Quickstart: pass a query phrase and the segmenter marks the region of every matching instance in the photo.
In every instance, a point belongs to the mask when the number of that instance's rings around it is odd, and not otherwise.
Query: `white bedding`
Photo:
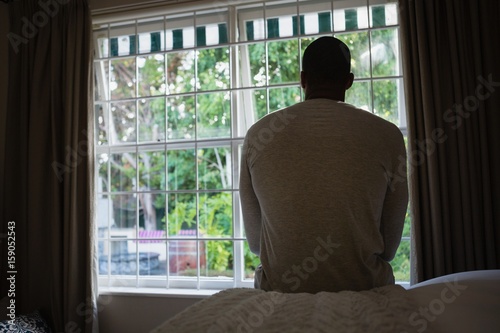
[[[182,332],[337,332],[395,332],[400,333],[421,332],[472,332],[487,333],[500,332],[500,271],[481,271],[467,273],[453,274],[416,285],[407,290],[399,286],[389,286],[361,292],[344,291],[337,293],[324,292],[316,294],[286,294],[250,289],[231,289],[225,290],[195,304],[159,326],[151,333]]]

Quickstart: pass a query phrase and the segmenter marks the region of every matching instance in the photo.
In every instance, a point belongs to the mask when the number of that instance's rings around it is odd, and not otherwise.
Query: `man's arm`
[[[383,260],[390,261],[393,259],[400,243],[401,239],[408,202],[408,195],[406,155],[406,151],[403,138],[401,134],[399,146],[399,152],[392,170],[388,174],[388,186],[384,202],[381,221],[381,225],[380,229],[384,240],[384,252],[380,255]]]
[[[255,255],[260,255],[260,245],[261,223],[261,211],[259,203],[253,188],[251,176],[247,161],[249,145],[246,138],[242,149],[239,190],[240,192],[240,200],[242,209],[243,219],[246,235],[250,249]]]

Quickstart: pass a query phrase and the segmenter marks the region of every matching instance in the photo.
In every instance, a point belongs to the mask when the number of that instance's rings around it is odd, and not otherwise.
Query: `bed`
[[[336,293],[324,292],[313,294],[285,294],[245,288],[228,289],[218,293],[191,306],[154,329],[151,333],[192,332],[341,332],[388,332],[409,333],[413,332],[496,333],[500,332],[500,270],[490,270],[459,273],[440,277],[417,284],[407,289],[397,285],[384,287],[360,292],[344,291]]]

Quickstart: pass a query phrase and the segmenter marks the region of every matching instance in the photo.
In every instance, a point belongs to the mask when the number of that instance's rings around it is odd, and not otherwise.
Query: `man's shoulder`
[[[305,102],[300,102],[298,103],[272,112],[266,115],[257,121],[248,129],[247,134],[248,135],[256,134],[264,129],[275,132],[279,131],[296,119],[298,115],[297,111],[302,109],[302,104]]]
[[[341,102],[340,108],[342,107],[349,111],[352,116],[357,118],[361,120],[364,120],[369,123],[371,128],[378,130],[387,131],[398,135],[402,134],[398,126],[392,122],[389,121],[383,118],[378,115],[366,110],[347,103]]]
[[[257,135],[265,131],[277,132],[285,128],[285,126],[293,122],[301,115],[309,115],[312,119],[316,115],[322,112],[329,112],[334,111],[335,117],[341,117],[348,121],[352,122],[352,126],[360,126],[363,122],[372,131],[376,131],[387,134],[392,133],[392,136],[399,136],[402,134],[399,128],[393,123],[369,111],[344,102],[326,99],[314,99],[300,102],[291,106],[272,112],[266,115],[253,124],[248,130],[247,135]],[[309,117],[300,120],[303,122]]]

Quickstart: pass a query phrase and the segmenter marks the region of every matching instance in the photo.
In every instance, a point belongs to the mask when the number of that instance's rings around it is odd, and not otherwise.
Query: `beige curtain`
[[[428,1],[400,0],[401,32],[408,117],[409,143],[410,198],[412,209],[412,283],[455,272],[500,268],[500,53],[499,49],[500,15],[500,2],[496,0],[438,0]]]
[[[93,248],[93,154],[92,141],[93,131],[91,111],[92,105],[91,17],[87,1],[74,0],[41,1],[21,0],[9,4],[10,31],[9,36],[9,97],[8,101],[4,183],[3,194],[5,205],[2,218],[2,228],[5,233],[6,221],[15,221],[16,241],[16,311],[18,315],[39,309],[56,332],[96,332],[96,281],[92,268],[95,252]],[[6,265],[5,248],[2,244],[2,266]],[[2,294],[6,295],[6,288],[2,272]]]

